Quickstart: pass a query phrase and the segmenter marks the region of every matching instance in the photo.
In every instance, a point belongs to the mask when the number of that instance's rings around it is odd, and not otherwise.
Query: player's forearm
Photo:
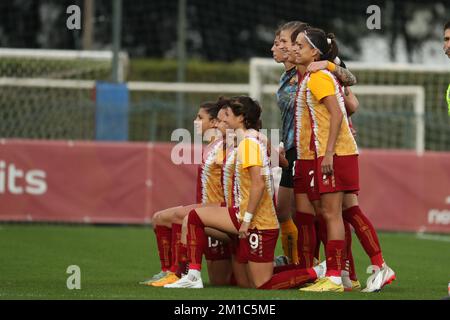
[[[333,71],[332,72],[339,80],[342,84],[344,86],[352,86],[356,84],[357,82],[356,78],[349,70],[336,65]]]

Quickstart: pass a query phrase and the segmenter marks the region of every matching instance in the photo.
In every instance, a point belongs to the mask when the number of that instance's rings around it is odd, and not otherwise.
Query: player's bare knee
[[[177,209],[173,211],[170,215],[170,220],[174,223],[180,220],[179,218],[178,220],[178,213],[180,209]]]
[[[328,221],[336,218],[337,217],[337,213],[332,210],[332,208],[322,207],[321,214],[326,221]]]
[[[350,193],[349,194],[345,194],[343,200],[342,209],[345,210],[358,205],[358,199],[356,194]]]
[[[188,212],[187,213],[185,209],[179,209],[181,210],[176,210],[174,216],[174,220],[182,222],[186,216],[187,216]]]
[[[160,220],[161,212],[159,211],[157,212],[153,215],[152,221],[153,225],[160,225],[161,223],[161,218]]]
[[[170,226],[172,222],[171,215],[172,214],[164,213],[159,216],[159,223],[162,225]]]

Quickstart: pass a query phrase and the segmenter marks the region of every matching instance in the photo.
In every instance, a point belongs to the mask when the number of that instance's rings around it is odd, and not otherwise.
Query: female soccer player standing
[[[281,228],[281,234],[282,246],[284,253],[292,263],[297,264],[299,263],[298,249],[297,245],[298,239],[298,231],[296,225],[293,221],[295,210],[292,171],[293,164],[296,159],[296,152],[294,144],[294,107],[295,95],[297,87],[297,71],[294,64],[289,61],[285,50],[290,40],[290,35],[293,30],[302,26],[306,29],[306,24],[298,21],[291,21],[279,27],[275,34],[274,44],[271,48],[274,60],[278,63],[283,63],[285,70],[281,76],[277,93],[277,103],[281,113],[282,142],[286,151],[286,157],[289,163],[288,168],[283,168],[277,197],[277,215]]]
[[[312,131],[310,137],[314,143],[315,159],[315,177],[314,182],[320,194],[321,212],[326,222],[327,228],[326,260],[327,264],[326,277],[318,281],[313,285],[300,290],[305,291],[344,291],[341,275],[345,260],[345,231],[342,216],[342,204],[344,192],[351,192],[359,189],[358,166],[358,149],[348,123],[341,88],[336,79],[330,72],[324,70],[314,73],[306,73],[299,85],[299,101],[304,104],[309,113]],[[332,35],[327,36],[321,29],[309,28],[297,36],[296,43],[298,47],[297,54],[297,61],[305,67],[318,60],[334,60],[338,51],[337,46]]]
[[[396,276],[394,271],[388,266],[384,260],[380,243],[376,231],[369,218],[363,212],[359,205],[358,196],[358,192],[344,193],[343,206],[343,218],[346,229],[346,240],[347,256],[349,264],[349,277],[352,284],[352,288],[360,289],[359,281],[357,281],[355,269],[351,249],[351,234],[347,232],[349,230],[348,223],[352,226],[364,250],[370,259],[374,272],[367,280],[366,288],[361,291],[366,292],[375,292],[380,290],[386,285],[395,280]],[[344,101],[348,117],[355,113],[360,103],[348,87],[343,88],[344,94]],[[330,64],[328,61],[312,62],[307,69],[308,72],[316,72],[320,70],[328,69]],[[351,122],[351,118],[349,118],[349,123],[353,133],[354,131]]]
[[[296,178],[293,179],[294,183],[296,213],[294,219],[298,232],[298,247],[299,266],[304,268],[311,267],[314,263],[315,250],[317,246],[316,237],[316,220],[314,216],[317,209],[313,207],[312,202],[319,199],[320,197],[311,192],[310,184],[312,176],[314,160],[314,152],[310,151],[310,143],[307,132],[311,132],[308,113],[307,111],[297,115],[304,118],[295,120],[297,107],[296,94],[298,86],[298,79],[303,77],[307,69],[303,66],[298,64],[294,53],[292,49],[292,43],[295,42],[297,35],[306,29],[307,24],[299,22],[289,22],[285,26],[281,27],[281,31],[279,36],[280,48],[284,53],[286,64],[296,66],[293,70],[295,74],[289,83],[293,87],[294,93],[289,96],[290,100],[286,109],[290,109],[289,130],[288,136],[293,137],[294,143],[295,166],[294,167],[297,172]],[[350,86],[356,83],[355,77],[347,70],[332,63],[327,63],[332,67],[332,71],[341,82],[348,86]],[[306,137],[302,142],[302,146],[299,145],[298,134],[303,129]],[[286,82],[281,81],[279,93],[283,88],[287,88]],[[294,29],[287,28],[294,25]],[[292,176],[292,170],[288,173]],[[301,172],[301,179],[298,178]],[[284,207],[281,203],[278,206]]]

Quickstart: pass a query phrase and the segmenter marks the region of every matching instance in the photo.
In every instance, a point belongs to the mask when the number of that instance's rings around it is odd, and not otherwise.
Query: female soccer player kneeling
[[[205,206],[219,206],[224,202],[224,198],[221,181],[224,150],[223,136],[225,132],[224,128],[219,127],[217,119],[221,106],[216,102],[206,102],[201,104],[194,123],[196,134],[204,136],[213,134],[213,138],[208,145],[204,148],[202,164],[198,167],[197,186],[197,203],[192,205],[171,208],[155,213],[153,221],[161,264],[161,272],[142,284],[161,287],[179,280],[184,271],[186,264],[186,247],[181,244],[181,235],[183,218],[194,208]],[[208,264],[208,269],[211,283],[215,285],[224,285],[230,283],[231,269],[229,245],[223,242],[209,237],[207,249],[205,253]]]
[[[202,255],[207,245],[207,240],[205,232],[206,227],[214,228],[234,236],[235,243],[233,255],[233,262],[238,262],[242,265],[246,263],[246,267],[238,269],[233,268],[238,286],[265,289],[281,289],[297,287],[305,283],[316,280],[321,274],[322,266],[308,269],[299,269],[295,266],[289,267],[293,269],[274,274],[273,260],[279,229],[273,198],[274,187],[271,174],[269,157],[264,137],[259,133],[261,108],[257,102],[246,96],[232,97],[226,109],[225,121],[230,129],[234,129],[238,139],[238,144],[235,156],[233,207],[225,208],[196,208],[189,213],[187,238],[189,269],[187,276],[172,284],[164,287],[177,288],[203,288],[201,276]],[[226,166],[230,165],[227,158]]]

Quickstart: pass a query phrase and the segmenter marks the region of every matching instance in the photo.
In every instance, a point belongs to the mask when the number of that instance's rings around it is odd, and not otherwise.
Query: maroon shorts
[[[315,186],[316,184],[320,194],[327,193],[341,192],[356,193],[359,189],[359,176],[358,157],[357,155],[341,156],[335,156],[333,158],[333,175],[326,175],[322,174],[321,165],[324,157],[319,157],[316,162]]]
[[[262,263],[265,262],[273,262],[275,249],[277,240],[279,235],[279,229],[260,230],[256,229],[249,229],[249,236],[241,240],[246,240],[243,244],[245,247],[244,251],[246,252],[249,261]]]
[[[294,175],[294,190],[295,194],[306,193],[310,201],[320,200],[320,195],[316,186],[315,181],[315,160],[296,160],[293,167]]]
[[[205,252],[205,256],[206,260],[216,261],[217,260],[226,260],[231,258],[231,255],[230,244],[217,240],[208,236],[207,238],[208,242],[208,245]]]
[[[232,240],[230,245],[230,249],[231,253],[234,257],[235,261],[239,263],[244,264],[248,263],[247,252],[246,254],[245,247],[245,240],[247,239],[240,239],[239,240],[238,235],[232,235]]]
[[[245,238],[240,239],[236,236],[233,240],[232,250],[238,263],[246,263],[249,261],[262,263],[265,262],[273,262],[275,249],[279,233],[279,229],[274,229],[260,230],[255,228],[253,229],[249,229],[249,236]],[[238,231],[240,227],[240,223],[236,214],[239,209],[237,208],[229,208],[230,217],[236,229]]]
[[[205,256],[206,260],[214,261],[219,260],[226,260],[231,258],[231,247],[229,243],[225,243],[208,236],[207,239],[208,240],[208,244],[205,252]],[[226,207],[226,204],[227,203],[223,202],[219,205],[222,207]]]

